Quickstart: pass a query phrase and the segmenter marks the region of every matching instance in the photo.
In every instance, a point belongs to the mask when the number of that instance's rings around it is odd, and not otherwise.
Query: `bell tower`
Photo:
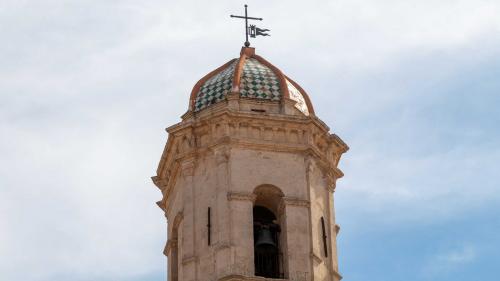
[[[264,280],[263,278],[304,281],[339,281],[341,277],[338,268],[336,239],[339,229],[335,222],[334,199],[335,182],[344,175],[337,167],[342,154],[348,150],[348,146],[336,135],[329,132],[328,126],[315,116],[313,106],[307,94],[299,85],[262,57],[255,55],[255,48],[243,47],[239,56],[209,73],[195,84],[191,92],[188,111],[183,115],[181,122],[167,128],[168,138],[153,182],[162,191],[162,200],[156,203],[164,211],[168,224],[167,242],[163,252],[168,258],[168,281]]]

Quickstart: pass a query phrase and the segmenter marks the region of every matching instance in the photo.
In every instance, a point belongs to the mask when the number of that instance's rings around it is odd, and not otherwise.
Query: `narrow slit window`
[[[321,218],[322,234],[324,250],[325,257],[328,257],[327,243],[327,239],[325,225],[324,219],[322,216]]]
[[[207,238],[208,244],[210,247],[211,243],[211,209],[212,208],[208,207],[207,218]]]

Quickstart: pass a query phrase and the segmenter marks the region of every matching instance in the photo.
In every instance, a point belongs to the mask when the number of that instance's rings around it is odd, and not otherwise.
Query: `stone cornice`
[[[215,156],[216,164],[228,163],[231,149],[237,147],[256,150],[279,152],[304,153],[311,156],[322,170],[324,174],[328,174],[334,180],[329,180],[329,186],[333,191],[335,180],[343,176],[342,172],[336,167],[341,154],[349,148],[338,136],[329,134],[327,126],[314,116],[307,117],[302,115],[289,115],[274,113],[255,113],[247,111],[233,111],[224,106],[215,106],[199,116],[190,115],[182,122],[168,128],[169,135],[156,175],[152,179],[154,183],[162,192],[163,198],[158,204],[164,211],[169,209],[169,196],[178,176],[194,175],[194,165],[185,164],[191,157],[195,162],[198,157],[204,157],[211,154]]]
[[[182,175],[193,175],[193,165],[190,159],[185,165],[185,159],[195,158],[199,155],[209,152],[215,152],[216,158],[218,164],[227,162],[230,154],[229,150],[226,146],[243,148],[256,150],[278,152],[303,153],[309,154],[315,159],[321,169],[328,175],[330,192],[335,189],[335,180],[343,176],[342,172],[328,161],[324,157],[318,149],[306,144],[296,144],[276,143],[271,141],[259,140],[250,140],[237,137],[228,137],[221,138],[210,147],[200,148],[195,151],[178,156],[172,164],[169,180],[161,179],[157,176],[152,177],[153,181],[162,191],[164,195],[159,205],[165,212],[169,206],[167,198],[171,192],[171,188],[175,185],[177,170],[182,169]]]
[[[161,190],[163,190],[166,186],[168,184],[168,180],[166,179],[162,179],[158,176],[154,176],[150,178],[152,179],[152,180],[155,185],[156,186]]]
[[[283,201],[285,205],[290,206],[308,207],[310,206],[310,202],[307,200],[302,199],[294,197],[283,197]]]
[[[335,134],[331,134],[330,137],[331,140],[341,148],[343,154],[349,150],[349,146],[337,135]]]
[[[256,195],[252,193],[240,192],[236,192],[232,191],[227,193],[227,197],[229,201],[235,200],[244,201],[249,201],[254,202],[256,198]]]
[[[170,134],[178,132],[188,127],[192,126],[196,127],[211,119],[224,117],[246,119],[251,120],[256,122],[260,120],[267,121],[282,122],[304,124],[314,124],[320,129],[325,132],[329,132],[329,127],[317,117],[312,117],[290,115],[286,115],[279,113],[270,113],[260,114],[235,110],[231,110],[222,106],[221,109],[209,112],[204,112],[205,114],[196,117],[191,120],[178,123],[167,128],[167,130]]]
[[[163,200],[163,199],[161,200],[156,202],[156,205],[165,212],[166,212],[166,208],[165,203]]]

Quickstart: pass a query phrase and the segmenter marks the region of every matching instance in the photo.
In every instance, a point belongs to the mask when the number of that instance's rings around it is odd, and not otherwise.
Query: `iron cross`
[[[235,18],[240,18],[245,19],[245,23],[246,39],[245,44],[244,42],[245,47],[249,47],[250,46],[249,37],[248,39],[249,33],[248,19],[249,20],[257,20],[261,21],[264,19],[262,18],[249,17],[247,13],[247,6],[246,4],[244,5],[245,9],[245,16],[242,16],[230,15],[230,17]],[[262,33],[260,34],[257,32],[256,34],[255,31],[252,32],[251,37],[255,37],[257,35],[269,36],[270,35]],[[252,30],[255,30],[257,28],[253,25],[252,24],[253,29]],[[257,29],[257,30],[266,31],[270,31],[268,30],[262,30],[258,28]]]

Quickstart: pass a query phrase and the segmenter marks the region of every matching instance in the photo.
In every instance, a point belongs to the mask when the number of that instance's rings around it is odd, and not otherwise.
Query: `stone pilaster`
[[[248,276],[252,276],[254,272],[254,262],[253,239],[253,207],[256,195],[251,193],[233,192],[228,192],[227,197],[229,202],[232,228],[233,230],[231,234],[232,248],[234,254],[233,259],[233,266],[231,274],[238,274]]]
[[[230,244],[231,245],[230,237],[231,225],[229,209],[227,197],[227,193],[229,189],[229,172],[228,165],[230,154],[228,147],[220,147],[216,149],[214,153],[216,165],[216,214],[215,213],[216,221],[216,239],[214,247],[215,249],[215,263],[216,275],[221,278],[227,271],[227,265],[232,264]]]
[[[286,214],[286,232],[288,247],[288,257],[289,279],[299,281],[307,281],[311,280],[312,272],[311,273],[310,248],[310,230],[309,223],[310,219],[309,210],[310,205],[309,201],[297,198],[284,197],[283,200],[284,206],[284,210]]]
[[[194,196],[194,166],[195,164],[193,159],[189,159],[181,164],[181,171],[183,179],[185,183],[185,187],[182,191],[183,201],[184,206],[183,211],[183,235],[184,235],[182,243],[183,248],[181,260],[183,273],[183,281],[196,281],[196,255],[195,251],[196,247],[195,234],[195,228],[194,221],[195,223]]]

